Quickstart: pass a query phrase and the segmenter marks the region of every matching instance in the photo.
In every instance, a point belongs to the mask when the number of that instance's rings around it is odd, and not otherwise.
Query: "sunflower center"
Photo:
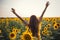
[[[25,34],[24,38],[26,39],[24,40],[31,40],[31,38],[29,34]]]
[[[14,34],[11,34],[11,37],[14,37]]]
[[[57,24],[58,26],[60,25],[58,24]]]
[[[57,26],[54,27],[57,28]]]

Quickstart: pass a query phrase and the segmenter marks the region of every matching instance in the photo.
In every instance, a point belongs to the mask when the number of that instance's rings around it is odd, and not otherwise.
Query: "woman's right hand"
[[[15,13],[15,9],[13,8],[11,8],[12,12]]]

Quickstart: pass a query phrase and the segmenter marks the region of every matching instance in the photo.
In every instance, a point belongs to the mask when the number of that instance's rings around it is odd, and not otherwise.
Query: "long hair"
[[[31,29],[32,33],[33,36],[38,37],[38,28],[39,22],[35,15],[33,15],[30,17],[29,28]]]

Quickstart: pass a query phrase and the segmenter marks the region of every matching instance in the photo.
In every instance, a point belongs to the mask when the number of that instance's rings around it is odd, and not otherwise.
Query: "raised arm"
[[[24,20],[16,13],[14,8],[11,8],[13,13],[14,14],[26,25],[28,25],[28,23]]]
[[[49,0],[46,4],[46,6],[41,15],[39,18],[39,21],[40,23],[46,10],[49,5]]]

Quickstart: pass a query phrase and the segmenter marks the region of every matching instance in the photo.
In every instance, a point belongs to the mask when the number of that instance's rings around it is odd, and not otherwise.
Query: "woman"
[[[42,11],[42,15],[39,17],[39,21],[35,15],[32,15],[30,18],[30,19],[29,23],[28,23],[19,16],[15,11],[16,10],[12,8],[12,12],[21,20],[22,20],[23,23],[28,26],[32,33],[32,36],[39,38],[37,39],[40,40],[40,37],[38,33],[39,33],[39,29],[37,28],[39,28],[39,24],[41,21],[46,10],[49,5],[49,1],[48,3],[47,1],[46,6],[43,12]]]

